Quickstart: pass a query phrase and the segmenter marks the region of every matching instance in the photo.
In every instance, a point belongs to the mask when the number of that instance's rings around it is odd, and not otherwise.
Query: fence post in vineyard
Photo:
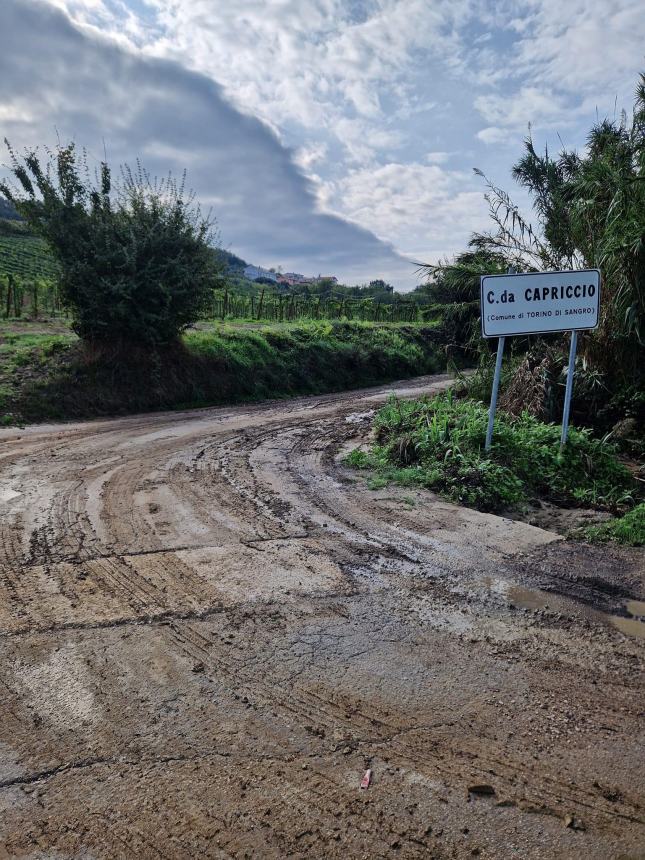
[[[23,289],[21,284],[16,283],[13,293],[14,297],[14,316],[17,318],[21,317],[22,313]]]
[[[13,281],[12,276],[13,275],[9,274],[7,280],[7,290],[6,303],[5,318],[8,318],[10,314],[11,304],[12,283]]]

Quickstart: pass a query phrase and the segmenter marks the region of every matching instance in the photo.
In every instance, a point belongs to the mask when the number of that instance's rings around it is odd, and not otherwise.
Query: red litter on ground
[[[367,789],[370,785],[372,772],[369,768],[365,773],[361,781],[360,786],[361,789]]]

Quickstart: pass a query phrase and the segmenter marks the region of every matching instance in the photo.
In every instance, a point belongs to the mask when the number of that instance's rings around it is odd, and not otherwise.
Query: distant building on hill
[[[275,272],[256,266],[248,265],[244,270],[244,277],[250,280],[255,280],[262,278],[277,282],[278,280],[278,276]]]
[[[244,270],[244,277],[250,280],[267,279],[284,286],[303,286],[315,284],[322,280],[330,282],[334,284],[338,283],[338,279],[334,276],[326,276],[308,277],[296,272],[278,273],[274,272],[261,267],[249,265]]]

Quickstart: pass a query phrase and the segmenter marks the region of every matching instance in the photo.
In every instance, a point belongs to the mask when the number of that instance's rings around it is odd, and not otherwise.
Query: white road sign
[[[539,333],[593,329],[598,325],[600,293],[600,272],[596,269],[584,270],[486,276],[481,276],[481,317],[483,337],[487,338]]]

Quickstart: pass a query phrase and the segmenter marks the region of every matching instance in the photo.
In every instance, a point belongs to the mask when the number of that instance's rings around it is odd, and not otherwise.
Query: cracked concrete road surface
[[[449,380],[435,376],[372,390],[252,405],[0,432],[0,857],[57,858],[343,857],[634,858],[645,856],[643,721],[643,551],[579,545],[529,525],[454,507],[428,492],[388,487],[376,490],[342,464],[343,453],[367,440],[370,414],[394,387],[403,396],[445,388]],[[368,767],[373,779],[365,791],[359,785]]]

